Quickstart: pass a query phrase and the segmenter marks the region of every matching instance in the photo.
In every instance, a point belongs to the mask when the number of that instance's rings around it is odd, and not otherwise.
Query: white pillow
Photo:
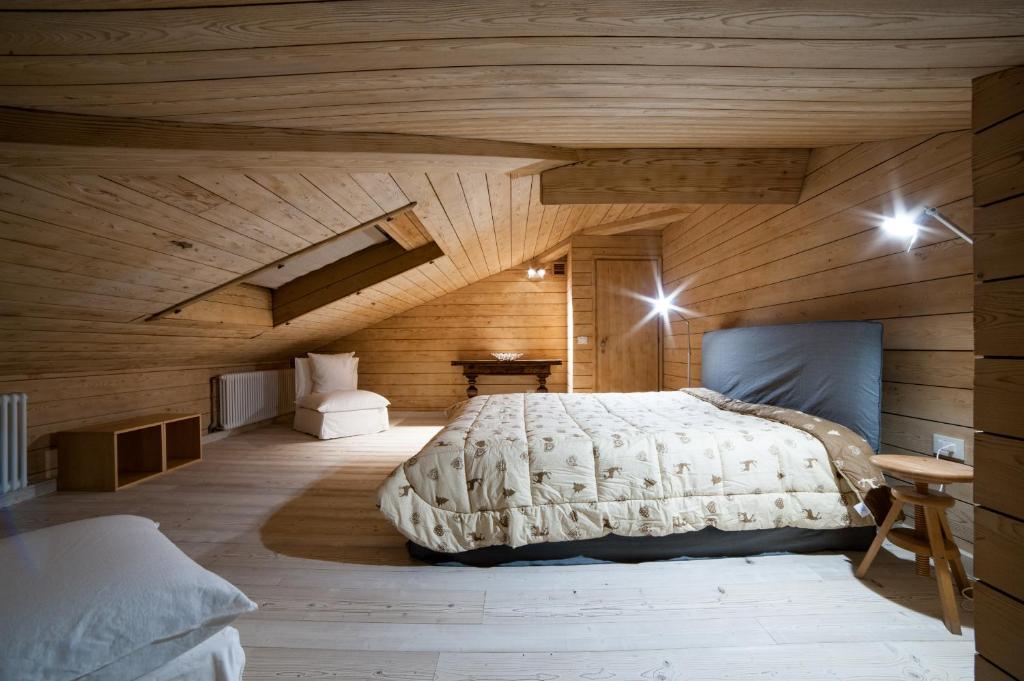
[[[257,608],[244,594],[228,582],[195,563],[160,532],[152,520],[136,516],[108,516],[63,524],[0,540],[0,640],[4,651],[0,658],[0,678],[63,680],[134,679],[159,667],[220,631],[238,616]]]
[[[312,392],[317,393],[344,390],[355,390],[357,386],[358,374],[357,375],[358,359],[350,353],[346,353],[338,355],[309,353],[312,381]]]
[[[347,390],[322,393],[312,393],[301,398],[297,402],[298,406],[323,413],[345,412],[368,409],[374,409],[388,406],[390,402],[382,396],[373,392],[362,390]]]
[[[311,371],[311,360],[306,356],[305,358],[295,358],[295,396],[298,398],[309,394],[313,391]],[[354,352],[348,353],[339,353],[335,356],[354,357]]]

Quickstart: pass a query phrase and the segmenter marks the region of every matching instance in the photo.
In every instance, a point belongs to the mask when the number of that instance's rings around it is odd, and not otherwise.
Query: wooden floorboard
[[[965,680],[973,677],[973,633],[971,612],[964,612],[965,636],[951,636],[941,624],[934,581],[914,576],[911,559],[896,549],[882,553],[865,581],[852,577],[859,554],[783,555],[631,565],[548,566],[486,569],[422,566],[408,559],[403,540],[375,510],[374,489],[393,467],[416,451],[435,433],[442,421],[436,415],[397,416],[390,432],[322,443],[278,425],[209,444],[200,463],[117,493],[56,493],[12,506],[3,535],[96,515],[131,513],[152,517],[185,553],[242,588],[261,608],[236,622],[248,657],[245,679],[306,678],[459,681],[638,679],[705,681],[766,679],[894,679]]]

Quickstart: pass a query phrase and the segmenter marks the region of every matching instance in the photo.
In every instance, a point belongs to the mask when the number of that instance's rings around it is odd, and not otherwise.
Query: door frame
[[[593,392],[599,392],[598,387],[599,376],[598,349],[600,335],[599,330],[599,307],[597,303],[598,293],[598,261],[639,261],[650,262],[654,264],[655,283],[660,287],[662,276],[662,259],[660,255],[631,255],[613,256],[600,256],[593,258],[594,265],[593,270],[594,347],[594,359],[593,363],[594,379],[594,385]],[[661,392],[664,388],[664,359],[663,352],[664,324],[656,314],[658,355],[657,390]]]

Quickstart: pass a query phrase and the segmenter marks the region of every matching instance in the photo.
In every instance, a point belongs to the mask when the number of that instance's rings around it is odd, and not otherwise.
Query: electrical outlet
[[[581,345],[585,345],[589,343],[589,337],[587,336],[578,336],[577,339],[577,344]]]
[[[962,462],[965,460],[965,440],[935,433],[934,432],[932,452],[934,454],[942,450],[942,457],[951,459]]]

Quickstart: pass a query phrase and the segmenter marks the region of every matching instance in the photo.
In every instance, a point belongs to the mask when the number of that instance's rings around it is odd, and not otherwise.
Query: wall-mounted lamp
[[[884,219],[881,225],[882,229],[893,236],[910,239],[908,250],[915,240],[921,226],[918,221],[922,215],[930,217],[970,244],[973,244],[973,239],[935,208],[926,207],[917,214],[905,213]]]
[[[690,321],[688,317],[682,314],[682,309],[674,304],[674,295],[667,296],[663,293],[659,293],[658,297],[654,299],[650,299],[653,313],[664,318],[666,321],[670,321],[670,314],[674,312],[678,318],[686,324],[687,350],[687,387],[692,387],[692,375],[691,371],[692,359],[692,343],[691,336]]]
[[[529,280],[540,280],[544,278],[546,274],[546,269],[542,267],[538,268],[530,267],[527,271],[527,276]]]

